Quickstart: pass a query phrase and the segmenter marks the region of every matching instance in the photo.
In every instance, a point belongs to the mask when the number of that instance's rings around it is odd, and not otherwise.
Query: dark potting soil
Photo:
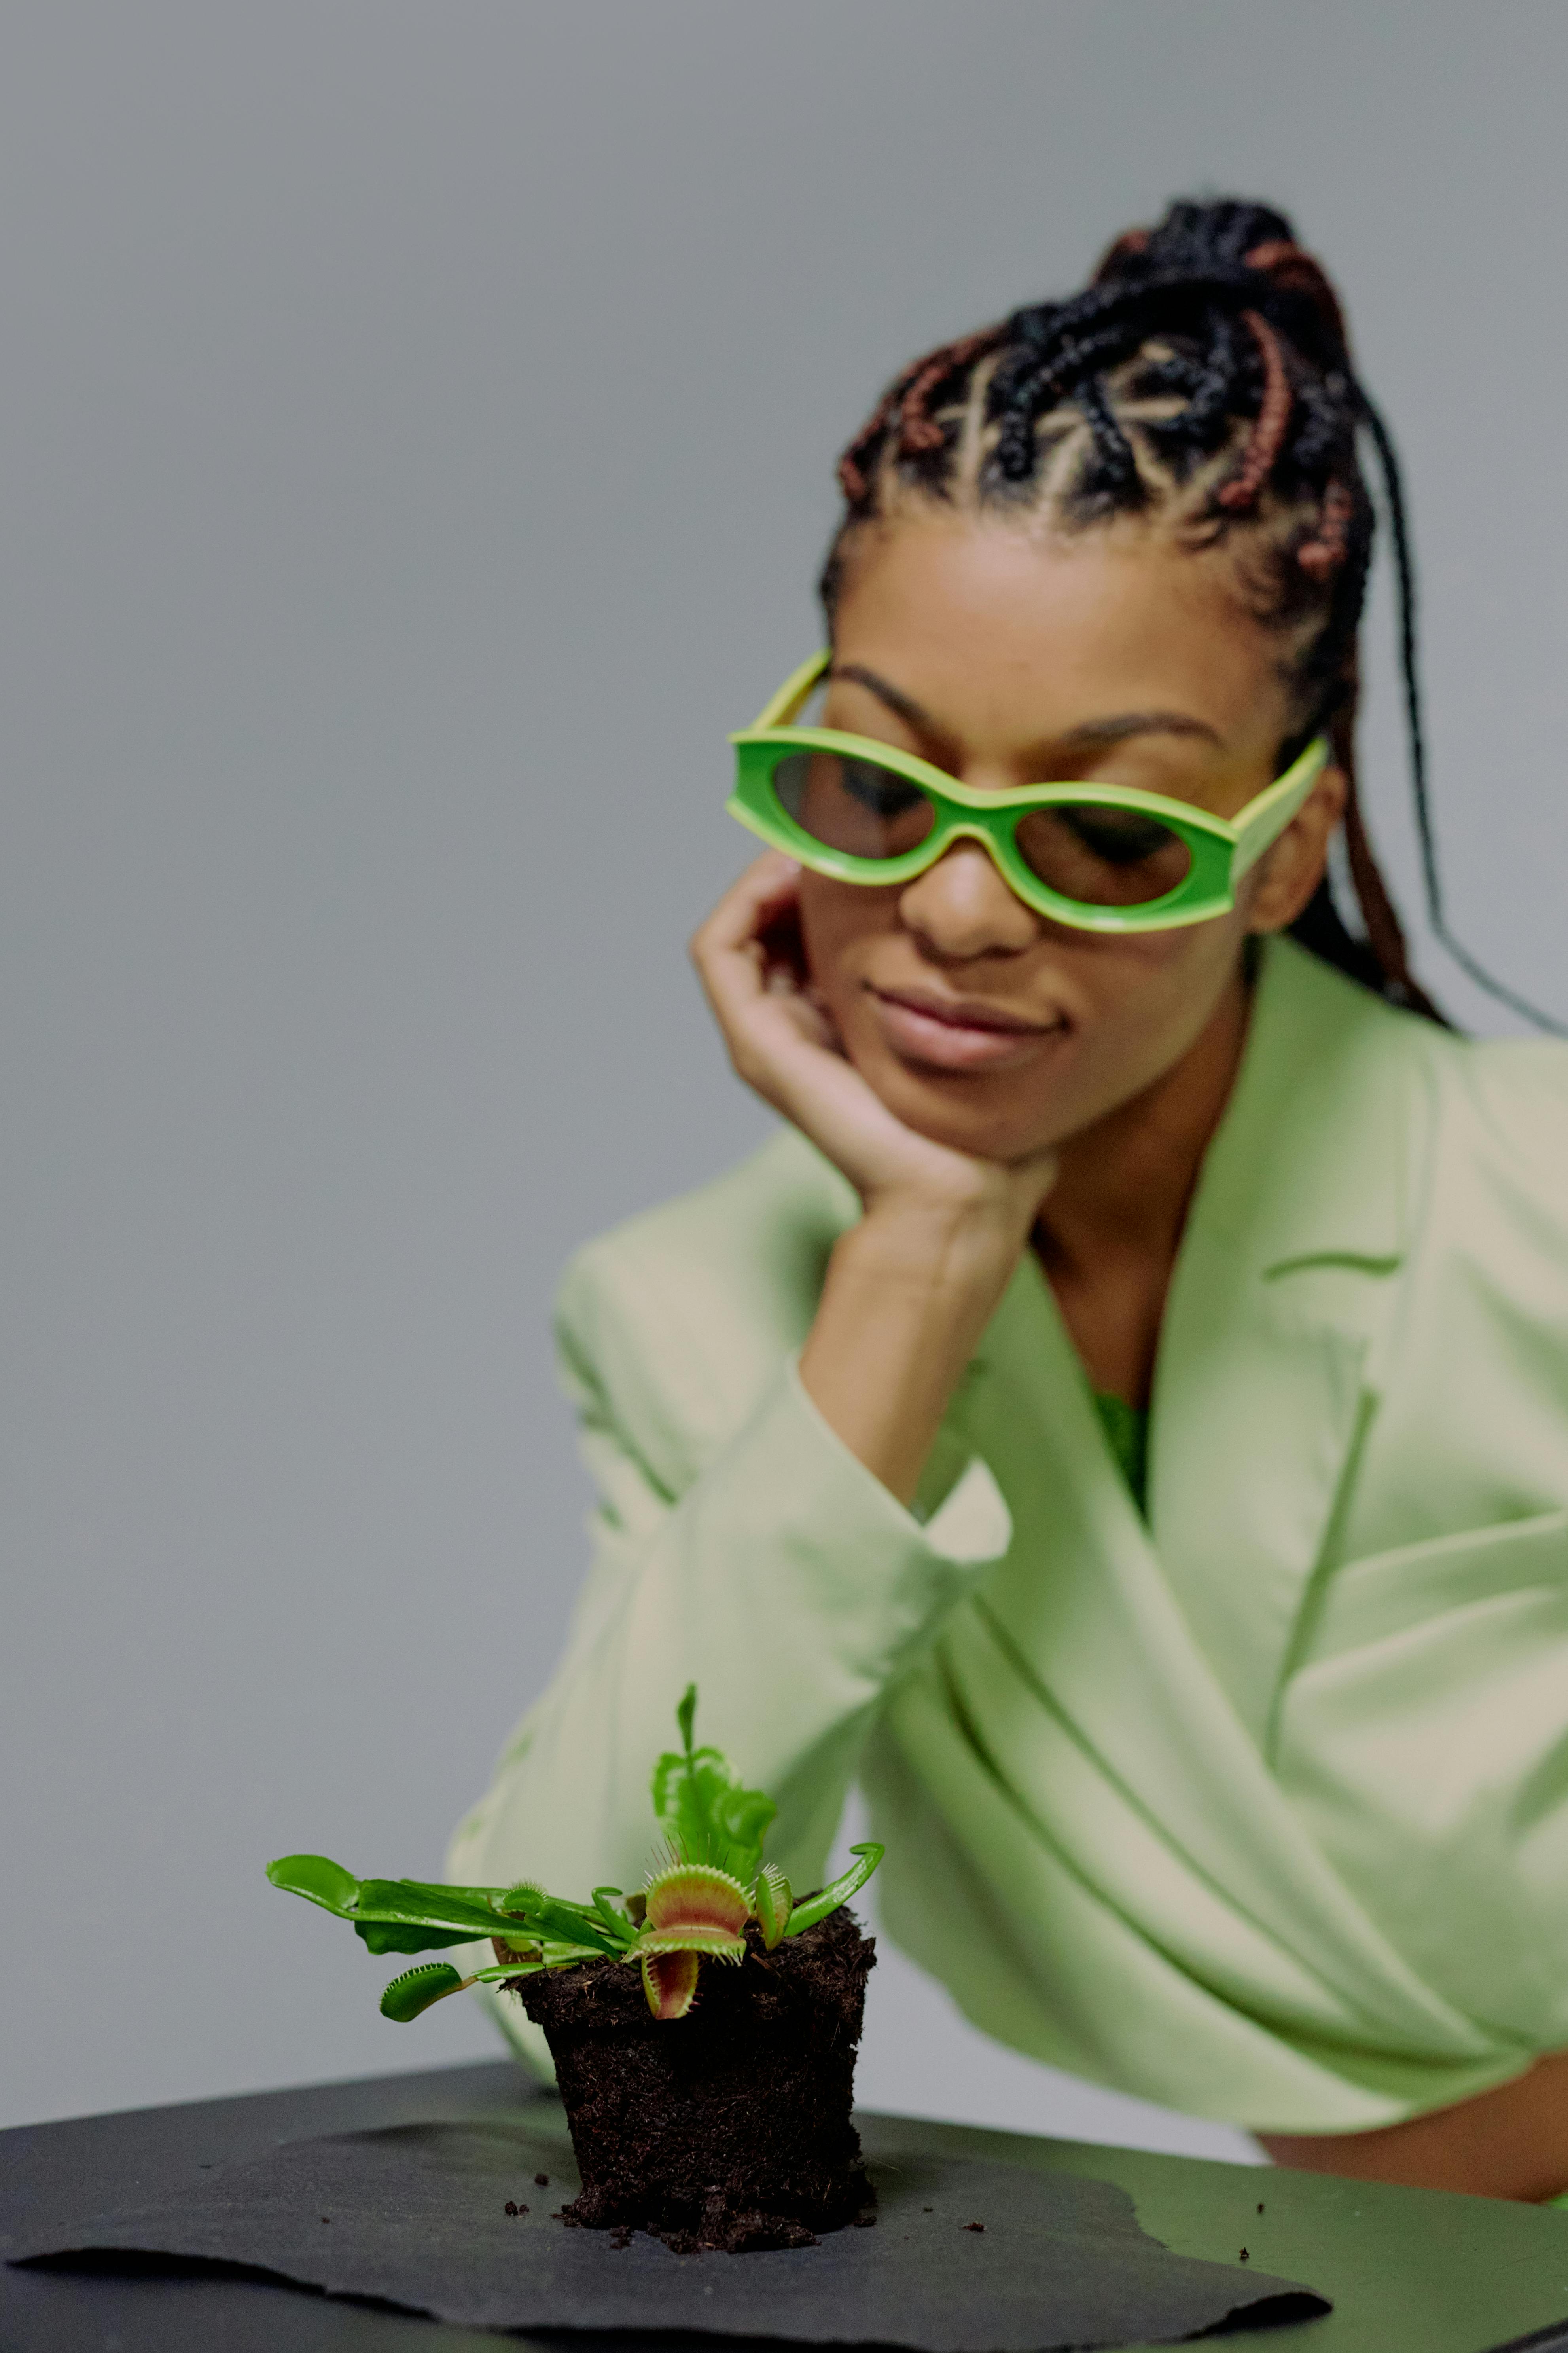
[[[738,1965],[703,1959],[694,2004],[685,2019],[659,2022],[649,2013],[638,1968],[607,1959],[507,1981],[551,2047],[584,2188],[561,2219],[590,2229],[643,2228],[682,2253],[710,2247],[734,2253],[816,2244],[816,2233],[847,2225],[873,2202],[851,2116],[854,2065],[874,1944],[844,1908],[766,1953],[756,1922],[747,1924],[748,1957]]]

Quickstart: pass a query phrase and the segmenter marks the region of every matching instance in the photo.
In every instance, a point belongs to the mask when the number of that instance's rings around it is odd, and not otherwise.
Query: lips
[[[1047,1041],[1064,1036],[1068,1025],[1062,1018],[1044,1023],[977,1000],[956,998],[930,990],[869,990],[889,1042],[901,1058],[944,1070],[970,1070],[1005,1067],[1031,1060]]]
[[[1047,1023],[1032,1020],[976,1000],[950,998],[924,990],[872,990],[883,1003],[901,1006],[950,1026],[1014,1034],[1040,1035],[1061,1026],[1059,1018]]]

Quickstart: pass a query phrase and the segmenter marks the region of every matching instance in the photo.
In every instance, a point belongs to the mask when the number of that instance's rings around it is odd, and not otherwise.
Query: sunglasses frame
[[[763,841],[828,877],[868,887],[898,887],[927,870],[959,839],[976,839],[986,849],[1008,886],[1026,905],[1071,927],[1103,933],[1131,933],[1172,928],[1217,917],[1234,907],[1237,883],[1296,815],[1332,756],[1327,737],[1317,735],[1285,772],[1230,820],[1142,788],[1086,782],[1037,785],[998,791],[973,788],[914,755],[858,734],[791,723],[831,665],[831,649],[822,650],[799,666],[749,727],[729,736],[736,750],[736,778],[727,810]],[[1192,860],[1181,884],[1155,900],[1123,905],[1103,905],[1067,898],[1033,873],[1016,847],[1015,827],[1021,813],[1066,803],[1122,808],[1156,818],[1180,837]],[[928,795],[937,812],[931,833],[914,849],[884,860],[861,857],[816,841],[784,809],[773,786],[773,773],[785,754],[803,750],[835,752],[873,763],[907,779]]]

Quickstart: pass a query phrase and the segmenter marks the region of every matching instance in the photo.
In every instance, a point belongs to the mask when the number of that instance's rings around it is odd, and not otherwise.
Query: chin
[[[973,1156],[1009,1164],[1052,1145],[1082,1124],[1068,1103],[1008,1101],[1004,1081],[924,1071],[897,1062],[861,1071],[883,1103],[902,1124],[931,1142]]]

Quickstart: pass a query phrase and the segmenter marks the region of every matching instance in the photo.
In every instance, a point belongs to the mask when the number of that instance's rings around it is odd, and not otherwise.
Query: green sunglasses
[[[752,727],[733,734],[738,767],[728,810],[762,839],[817,871],[852,883],[898,885],[924,871],[959,838],[981,841],[1013,892],[1029,906],[1073,927],[1105,933],[1140,932],[1187,924],[1220,915],[1233,907],[1238,881],[1296,815],[1331,756],[1326,737],[1316,737],[1287,771],[1229,821],[1182,802],[1133,787],[1082,782],[992,791],[973,788],[911,754],[851,733],[793,724],[832,661],[826,649],[802,665],[770,701]]]

